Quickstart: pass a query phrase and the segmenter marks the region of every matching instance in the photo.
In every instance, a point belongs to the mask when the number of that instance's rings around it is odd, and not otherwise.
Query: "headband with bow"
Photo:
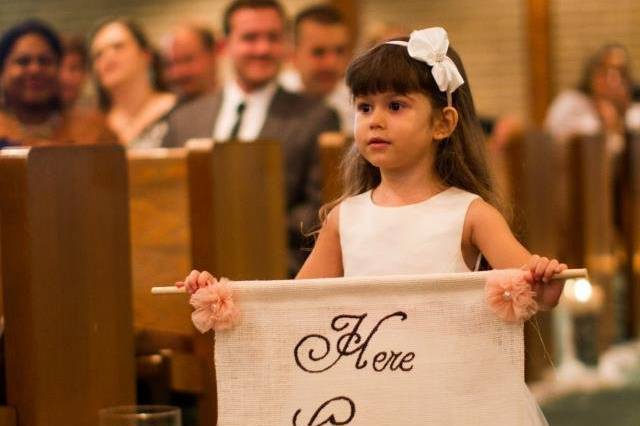
[[[406,46],[410,56],[415,59],[426,63],[432,67],[431,72],[440,90],[447,93],[448,106],[452,106],[452,100],[451,95],[464,81],[456,65],[446,54],[449,46],[449,42],[447,33],[442,27],[433,27],[425,29],[413,31],[410,35],[409,41],[389,41],[385,44],[390,44]]]

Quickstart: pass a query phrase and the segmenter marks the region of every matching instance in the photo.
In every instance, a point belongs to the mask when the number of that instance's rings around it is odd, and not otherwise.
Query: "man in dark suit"
[[[220,92],[184,104],[173,112],[169,120],[169,129],[163,146],[181,146],[190,138],[212,138],[218,142],[229,140],[251,141],[258,139],[273,139],[281,141],[284,158],[288,220],[289,258],[289,273],[294,276],[308,254],[302,229],[306,231],[317,222],[317,212],[321,202],[321,174],[317,146],[317,136],[326,131],[338,131],[340,122],[336,113],[318,101],[285,91],[277,84],[277,76],[285,54],[285,13],[276,0],[238,0],[231,3],[226,10],[223,23],[227,51],[235,73],[235,78],[227,82]]]

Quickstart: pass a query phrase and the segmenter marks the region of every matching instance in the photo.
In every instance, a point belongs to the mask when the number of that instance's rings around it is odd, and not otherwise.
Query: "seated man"
[[[165,40],[163,44],[164,73],[165,78],[171,89],[182,100],[188,100],[211,93],[216,89],[216,69],[217,63],[216,42],[212,31],[205,27],[192,24],[184,24],[175,29]]]
[[[237,140],[248,142],[258,139],[273,139],[281,142],[284,157],[287,210],[288,214],[289,274],[293,277],[304,261],[312,244],[306,244],[303,230],[307,233],[316,222],[318,210],[321,203],[321,171],[318,158],[317,139],[322,132],[339,130],[339,122],[336,114],[320,102],[286,91],[279,86],[276,79],[285,53],[285,13],[276,0],[237,0],[229,5],[224,15],[224,30],[226,38],[226,47],[236,76],[224,85],[221,91],[184,104],[174,111],[169,120],[169,130],[163,146],[182,146],[189,138],[212,138],[218,142]]]
[[[303,10],[296,17],[294,23],[294,49],[293,64],[296,69],[285,71],[281,76],[281,81],[287,89],[323,100],[339,113],[341,123],[341,131],[346,134],[351,135],[353,131],[354,114],[349,91],[344,82],[344,75],[352,53],[352,47],[349,41],[349,31],[344,19],[338,10],[328,5],[316,5]]]

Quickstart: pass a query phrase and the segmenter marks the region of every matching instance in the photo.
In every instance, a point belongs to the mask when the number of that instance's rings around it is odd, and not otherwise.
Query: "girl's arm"
[[[466,243],[477,248],[488,261],[493,268],[500,269],[517,267],[529,271],[526,277],[537,294],[537,300],[541,309],[549,309],[556,306],[563,289],[564,281],[556,280],[551,280],[553,275],[568,268],[554,259],[533,255],[521,245],[512,233],[505,219],[494,207],[482,200],[476,200],[471,204],[465,222],[463,238],[463,245]]]
[[[343,270],[339,231],[339,207],[335,207],[328,215],[327,218],[320,231],[312,252],[307,259],[295,279],[320,278],[339,277],[343,276]]]

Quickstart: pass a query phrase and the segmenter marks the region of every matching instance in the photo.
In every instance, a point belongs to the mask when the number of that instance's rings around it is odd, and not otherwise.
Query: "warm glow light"
[[[603,296],[602,289],[598,286],[592,284],[589,280],[581,278],[579,279],[570,279],[566,280],[562,299],[566,307],[572,314],[577,315],[588,313],[596,313],[602,308]]]
[[[564,297],[571,299],[572,299],[575,293],[574,292],[575,279],[566,279],[565,284],[563,292]]]
[[[573,288],[576,300],[580,302],[585,303],[591,299],[592,293],[592,284],[586,279],[582,278],[575,281]]]

